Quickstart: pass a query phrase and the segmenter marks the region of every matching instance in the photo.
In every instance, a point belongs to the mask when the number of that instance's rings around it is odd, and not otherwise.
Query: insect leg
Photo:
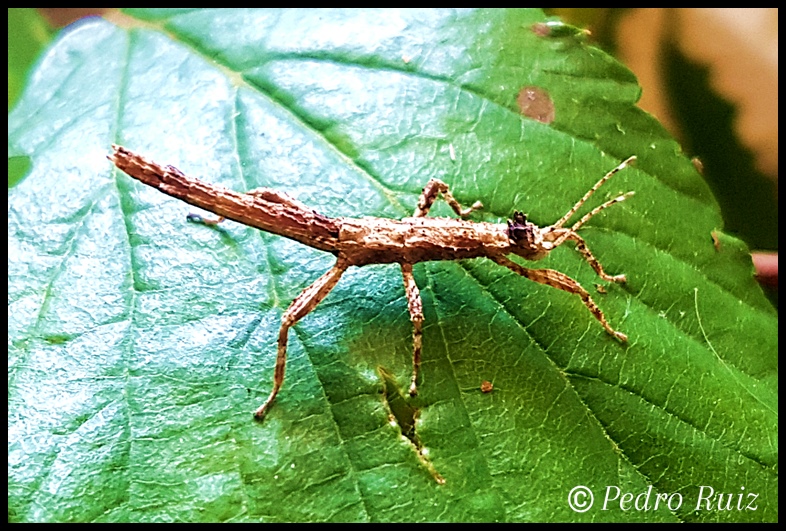
[[[440,193],[442,194],[444,199],[459,216],[464,217],[468,215],[473,211],[482,208],[482,204],[479,200],[470,207],[463,210],[461,206],[449,190],[449,185],[438,179],[430,179],[424,188],[415,211],[413,217],[425,217]]]
[[[424,316],[422,310],[422,301],[412,271],[412,264],[402,263],[401,266],[410,316],[413,326],[413,372],[409,392],[410,396],[417,396],[417,381],[421,361],[422,339],[422,325],[424,320]]]
[[[576,242],[576,249],[584,258],[601,278],[607,281],[622,283],[626,281],[625,275],[617,275],[613,276],[606,273],[600,263],[594,256],[588,248],[585,241],[577,233],[570,229],[559,229],[565,231],[563,235],[558,238],[555,242],[555,246],[566,240],[571,240]]]
[[[608,333],[622,342],[626,342],[628,338],[624,333],[618,332],[611,328],[601,310],[592,299],[589,294],[583,287],[570,277],[560,272],[549,269],[531,269],[523,267],[504,256],[498,255],[493,255],[488,257],[500,265],[504,266],[516,273],[535,282],[547,285],[579,296],[584,304],[600,323]]]
[[[255,418],[261,421],[264,417],[283,384],[286,364],[286,353],[289,329],[318,305],[329,293],[333,289],[348,266],[343,258],[339,257],[335,265],[296,297],[284,314],[279,332],[277,354],[274,376],[273,388],[270,395],[263,405],[258,408],[255,413]]]

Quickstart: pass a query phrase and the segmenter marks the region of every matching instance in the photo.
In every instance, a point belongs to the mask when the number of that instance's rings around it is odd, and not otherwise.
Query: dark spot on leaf
[[[421,463],[429,472],[437,483],[444,484],[445,480],[437,471],[426,455],[426,451],[416,433],[416,424],[420,410],[408,404],[392,374],[382,367],[376,367],[383,383],[382,395],[391,423],[395,422],[401,430],[401,434],[409,440]]]
[[[415,432],[415,424],[419,411],[407,403],[392,375],[382,367],[376,368],[382,379],[383,385],[382,393],[384,402],[393,420],[395,420],[401,430],[402,434],[418,447],[420,447],[420,443]]]
[[[521,114],[527,117],[538,121],[542,123],[549,124],[553,122],[555,118],[555,110],[553,102],[546,90],[538,87],[529,86],[522,88],[517,97],[517,101]]]

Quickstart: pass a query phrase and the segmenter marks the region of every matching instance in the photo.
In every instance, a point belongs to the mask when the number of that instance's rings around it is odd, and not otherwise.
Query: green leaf
[[[123,28],[99,21],[86,22],[61,36],[42,61],[9,121],[9,156],[29,156],[30,175],[9,193],[9,521],[491,521],[777,521],[777,317],[753,280],[746,247],[723,233],[717,205],[690,162],[654,119],[635,107],[640,90],[631,72],[587,42],[582,32],[560,31],[539,11],[188,11],[136,10]],[[415,275],[423,296],[425,318],[422,375],[415,424],[417,440],[446,484],[439,486],[389,415],[380,368],[405,389],[411,370],[411,328],[399,269],[387,264],[350,269],[325,301],[291,330],[286,382],[264,424],[252,422],[252,413],[270,391],[280,317],[292,299],[332,265],[331,255],[230,222],[213,229],[184,222],[190,207],[124,176],[105,159],[114,142],[192,175],[242,191],[265,185],[285,191],[326,215],[404,217],[413,213],[422,186],[433,176],[447,181],[461,203],[484,202],[475,220],[503,222],[518,208],[541,226],[555,222],[608,170],[633,153],[639,162],[616,175],[579,213],[631,189],[637,195],[594,218],[580,233],[610,274],[626,273],[629,282],[596,292],[597,275],[567,244],[535,266],[559,269],[589,289],[613,326],[631,337],[628,346],[611,339],[576,296],[528,281],[485,260],[416,264]],[[620,498],[603,508],[603,494],[614,487],[633,495],[651,493],[649,510],[621,510]],[[567,496],[579,484],[591,488],[596,504],[585,513],[571,510]],[[702,486],[714,489],[713,508],[695,507]],[[756,510],[735,509],[748,492],[757,494]],[[718,510],[717,493],[733,496],[732,510]],[[493,393],[479,391],[483,380],[494,382]],[[451,214],[441,200],[432,215]],[[657,494],[673,504],[652,508]]]
[[[36,59],[52,38],[52,30],[46,20],[40,15],[36,9],[28,8],[7,8],[8,20],[8,109],[17,101],[28,74]]]

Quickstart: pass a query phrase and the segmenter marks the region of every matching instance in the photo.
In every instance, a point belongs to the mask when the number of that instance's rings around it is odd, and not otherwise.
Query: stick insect
[[[598,206],[569,227],[564,226],[598,188],[637,158],[632,155],[601,178],[568,212],[552,225],[540,228],[517,211],[506,224],[467,221],[463,219],[426,217],[435,200],[441,195],[457,215],[463,218],[483,207],[479,201],[463,209],[445,183],[432,178],[423,190],[413,216],[399,220],[369,217],[359,218],[329,218],[286,194],[266,187],[240,193],[188,177],[173,166],[163,166],[121,146],[113,145],[113,153],[108,157],[118,168],[132,177],[166,194],[218,215],[216,220],[190,214],[188,219],[214,225],[226,219],[289,238],[320,250],[332,253],[336,258],[335,265],[297,296],[283,315],[277,342],[277,353],[272,390],[266,401],[255,411],[255,418],[261,421],[269,410],[284,383],[289,329],[310,312],[327,296],[350,266],[396,263],[401,267],[410,317],[413,325],[413,362],[409,394],[415,397],[421,360],[423,316],[421,297],[413,275],[413,264],[425,261],[463,259],[485,257],[527,279],[575,294],[609,334],[621,342],[627,342],[627,335],[613,329],[587,291],[574,279],[556,270],[526,268],[508,258],[512,254],[530,261],[540,260],[566,241],[575,242],[575,248],[603,280],[620,283],[625,282],[625,275],[608,275],[577,232],[588,221],[603,210],[630,197],[634,192],[625,193]]]

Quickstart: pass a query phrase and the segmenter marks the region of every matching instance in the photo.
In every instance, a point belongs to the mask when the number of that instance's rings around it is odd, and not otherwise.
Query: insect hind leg
[[[413,370],[409,392],[410,396],[417,396],[417,382],[421,361],[422,339],[422,326],[424,319],[422,308],[422,300],[412,272],[412,264],[402,263],[401,267],[404,280],[405,290],[411,320],[413,324]]]
[[[425,217],[428,213],[431,207],[441,193],[444,199],[460,217],[464,217],[468,215],[472,212],[483,207],[482,202],[478,201],[464,210],[451,193],[447,184],[438,179],[430,179],[424,188],[415,211],[412,217]]]
[[[333,289],[349,265],[340,256],[335,265],[301,293],[290,305],[284,314],[279,332],[276,363],[275,367],[273,388],[268,398],[256,411],[254,416],[258,421],[262,421],[272,404],[283,384],[285,373],[287,354],[288,331],[296,323],[315,308]]]

